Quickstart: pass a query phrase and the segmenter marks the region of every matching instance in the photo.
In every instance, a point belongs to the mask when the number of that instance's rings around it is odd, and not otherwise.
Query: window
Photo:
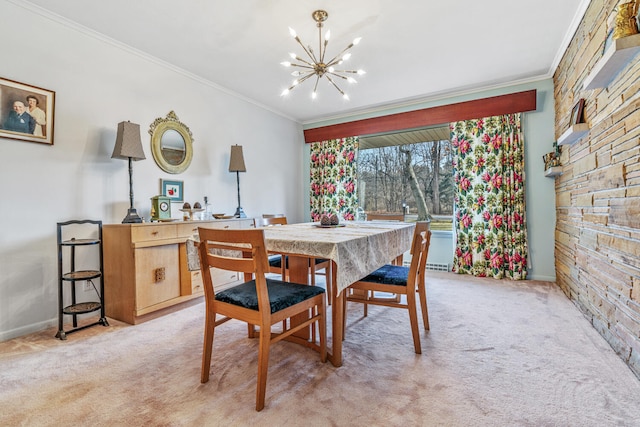
[[[358,157],[358,172],[359,204],[367,212],[393,213],[404,212],[409,220],[418,218],[420,213],[420,192],[423,196],[426,212],[432,219],[432,229],[451,230],[452,226],[454,183],[450,141],[448,125],[440,128],[368,137],[360,137],[360,147]],[[410,165],[415,175],[417,189],[412,189]]]

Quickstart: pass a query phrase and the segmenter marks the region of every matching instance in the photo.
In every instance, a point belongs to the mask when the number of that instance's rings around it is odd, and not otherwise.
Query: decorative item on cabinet
[[[229,172],[236,172],[237,178],[237,193],[238,205],[234,216],[238,218],[247,218],[241,206],[240,199],[239,172],[246,172],[246,169],[243,156],[242,146],[237,145],[233,145],[231,148],[231,153],[229,167]]]
[[[93,326],[98,325],[109,326],[105,315],[103,265],[102,222],[98,220],[72,220],[57,223],[58,269],[58,331],[55,337],[65,341],[67,334]],[[97,269],[77,269],[76,249],[81,247],[94,247],[98,249],[99,260]],[[95,290],[99,301],[77,302],[76,282],[85,282],[88,290]],[[96,238],[68,238],[67,234],[81,229],[84,224],[91,224],[95,226]],[[95,322],[78,327],[78,315],[91,313],[100,309],[100,318]],[[64,315],[72,315],[73,329],[64,331]],[[71,304],[65,306],[66,284],[70,285]],[[64,248],[69,248],[69,258],[65,264]],[[99,280],[99,291],[94,282],[98,280]],[[68,266],[68,271],[64,268]]]
[[[140,125],[129,122],[122,121],[118,126],[116,141],[114,149],[111,158],[123,159],[128,160],[129,178],[129,193],[130,207],[126,216],[121,223],[141,223],[142,219],[137,213],[134,207],[134,201],[132,177],[133,172],[132,165],[132,161],[144,160],[145,158],[140,135]]]
[[[178,181],[162,180],[161,178],[161,195],[165,196],[169,198],[174,202],[184,202],[184,181]]]
[[[204,209],[203,220],[210,220],[214,219],[213,214],[212,206],[210,202],[209,204],[208,197],[204,195]]]
[[[183,221],[192,221],[201,218],[196,218],[193,214],[198,213],[205,211],[204,210],[199,202],[194,203],[193,207],[187,202],[185,202],[180,210],[183,214]]]
[[[171,199],[168,197],[162,195],[158,195],[151,198],[152,203],[151,210],[151,221],[169,221],[172,219],[171,208]]]

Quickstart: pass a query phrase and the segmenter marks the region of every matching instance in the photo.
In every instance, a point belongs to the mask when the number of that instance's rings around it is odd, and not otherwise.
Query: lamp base
[[[128,211],[127,216],[123,219],[122,223],[143,223],[142,219],[137,213],[136,209],[132,208],[131,207]]]
[[[239,218],[245,218],[247,217],[242,208],[243,207],[238,206],[234,215],[234,217]]]

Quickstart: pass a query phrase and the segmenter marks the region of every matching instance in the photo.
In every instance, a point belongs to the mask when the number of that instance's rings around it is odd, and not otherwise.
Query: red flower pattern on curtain
[[[455,222],[456,242],[453,271],[483,277],[525,279],[527,274],[527,260],[528,256],[525,213],[524,164],[524,144],[522,134],[520,113],[450,123],[454,160],[454,181],[456,185],[455,201],[456,205]]]
[[[344,220],[353,220],[358,207],[357,188],[357,160],[358,140],[357,136],[345,138],[311,143],[310,172],[310,202],[311,220],[319,221],[321,215],[334,213]]]

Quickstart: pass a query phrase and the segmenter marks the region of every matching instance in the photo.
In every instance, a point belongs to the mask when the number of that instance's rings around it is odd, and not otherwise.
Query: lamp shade
[[[231,148],[231,153],[229,167],[229,172],[246,172],[246,169],[243,156],[242,146],[237,145],[233,145]]]
[[[144,153],[141,140],[140,125],[126,121],[118,124],[116,143],[111,158],[114,158],[127,160],[130,158],[135,161],[145,159]]]

